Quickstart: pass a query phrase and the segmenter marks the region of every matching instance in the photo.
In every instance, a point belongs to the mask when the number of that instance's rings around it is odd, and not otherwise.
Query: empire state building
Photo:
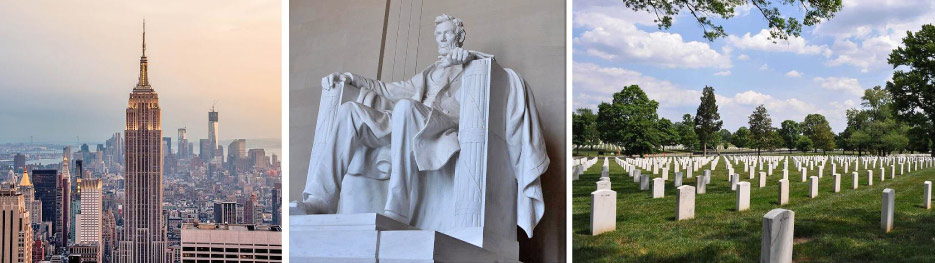
[[[120,243],[121,255],[130,262],[153,263],[161,263],[166,261],[166,233],[162,215],[163,205],[162,168],[163,170],[161,140],[162,136],[161,123],[161,110],[159,106],[157,93],[151,87],[148,76],[148,61],[146,56],[145,27],[144,21],[143,28],[142,55],[140,59],[140,70],[138,82],[131,92],[126,110],[125,146],[126,150],[125,166],[126,172],[126,208],[124,240]]]

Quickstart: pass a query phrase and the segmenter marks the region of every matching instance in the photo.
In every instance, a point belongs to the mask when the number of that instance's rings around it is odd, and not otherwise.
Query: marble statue
[[[530,236],[545,211],[539,176],[550,166],[532,92],[519,75],[510,69],[500,68],[492,55],[462,48],[466,35],[461,19],[442,14],[435,19],[434,37],[438,46],[438,60],[408,80],[387,83],[351,73],[334,73],[322,78],[323,93],[305,189],[296,209],[305,214],[334,214],[377,213],[423,230],[436,230],[474,244],[493,241],[481,236],[503,230],[500,238],[514,242],[517,224]],[[496,225],[498,231],[478,231]]]

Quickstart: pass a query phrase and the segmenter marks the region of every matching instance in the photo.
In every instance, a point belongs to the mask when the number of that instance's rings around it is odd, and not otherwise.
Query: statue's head
[[[447,55],[452,48],[457,47],[461,47],[465,39],[466,34],[461,20],[445,14],[443,14],[435,18],[435,23],[436,27],[434,33],[436,42],[438,45],[438,51],[439,55]]]

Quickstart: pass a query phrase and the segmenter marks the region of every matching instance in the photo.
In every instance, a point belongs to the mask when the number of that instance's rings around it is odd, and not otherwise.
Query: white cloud
[[[758,69],[762,70],[766,70],[768,69],[768,65],[766,64],[764,64]]]
[[[822,88],[833,91],[841,91],[849,93],[856,96],[863,96],[864,90],[860,85],[857,79],[853,78],[841,77],[830,77],[824,78],[820,77],[816,77],[812,79],[819,83]]]
[[[740,37],[731,35],[727,37],[727,43],[732,46],[740,49],[749,50],[755,50],[773,52],[787,52],[804,55],[822,55],[826,57],[831,56],[831,50],[825,45],[811,45],[807,44],[805,39],[800,37],[791,37],[787,40],[775,39],[773,40],[769,39],[770,33],[768,29],[763,29],[758,33],[752,36],[749,32]]]
[[[647,64],[667,68],[728,68],[732,66],[728,49],[721,53],[712,48],[708,43],[695,41],[685,41],[680,34],[665,32],[647,32],[637,28],[637,25],[655,25],[652,17],[642,12],[635,12],[624,7],[594,7],[576,11],[573,17],[575,26],[583,29],[582,33],[574,39],[575,52],[581,52],[585,54],[609,61]]]
[[[594,109],[602,102],[610,102],[613,93],[618,92],[625,86],[637,84],[652,99],[659,101],[661,107],[674,107],[697,104],[701,95],[701,91],[683,89],[668,81],[656,79],[650,76],[646,76],[639,72],[615,67],[602,67],[595,64],[575,62],[573,66],[574,108],[586,107]]]
[[[799,78],[803,75],[801,73],[795,70],[788,71],[790,72],[785,73],[785,76],[793,78]]]
[[[745,54],[742,54],[737,57],[738,60],[744,61],[749,59],[749,56]]]
[[[727,76],[731,75],[731,71],[729,70],[724,70],[726,71],[720,71],[713,74],[716,76]]]
[[[816,26],[813,32],[816,36],[828,36],[834,39],[832,49],[835,56],[828,61],[828,65],[836,66],[841,65],[847,65],[855,67],[866,73],[875,70],[891,70],[886,61],[889,53],[900,44],[907,31],[918,31],[923,24],[932,23],[932,17],[935,17],[935,1],[872,0],[849,0],[843,2],[844,6],[833,18]]]

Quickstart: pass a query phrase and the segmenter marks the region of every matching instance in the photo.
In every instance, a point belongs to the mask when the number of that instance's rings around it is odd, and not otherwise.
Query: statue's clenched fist
[[[329,90],[333,88],[335,84],[340,83],[351,83],[354,79],[354,75],[348,72],[342,73],[335,72],[330,74],[322,79],[322,89]]]

